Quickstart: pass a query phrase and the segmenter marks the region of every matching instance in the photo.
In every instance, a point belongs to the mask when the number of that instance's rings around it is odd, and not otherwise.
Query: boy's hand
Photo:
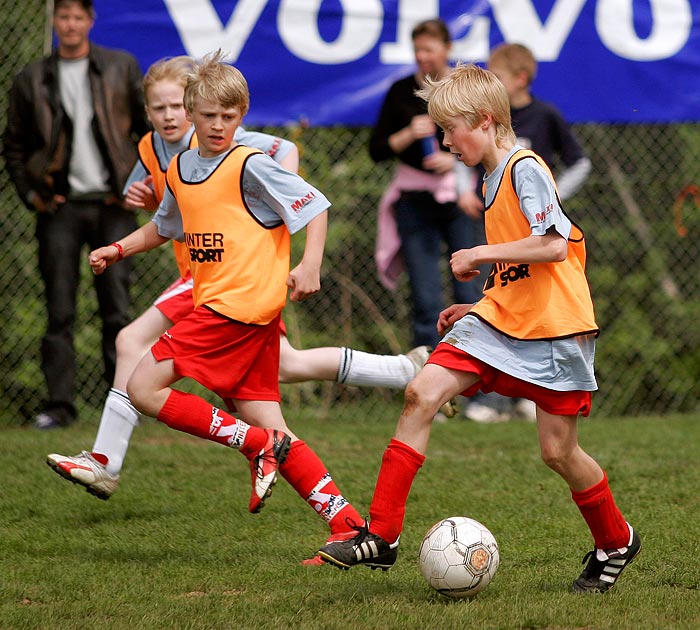
[[[95,276],[103,273],[108,266],[118,261],[119,257],[119,251],[114,245],[109,245],[92,251],[89,255],[89,263]]]
[[[438,174],[443,174],[453,170],[455,163],[455,159],[452,154],[444,151],[439,150],[434,153],[424,158],[421,164],[426,168]]]
[[[457,321],[466,315],[470,311],[474,304],[453,304],[442,311],[439,315],[437,326],[437,331],[439,335],[443,336],[450,327]]]
[[[463,282],[467,282],[476,278],[481,273],[478,269],[478,263],[475,258],[475,252],[476,248],[457,250],[451,256],[450,261],[450,265],[452,272],[456,279]]]
[[[157,210],[159,203],[152,188],[153,177],[149,174],[142,182],[134,182],[127,191],[125,198],[125,202],[127,206],[141,208],[149,211],[153,211]]]
[[[311,269],[305,268],[303,262],[290,271],[286,284],[291,290],[290,299],[295,302],[303,301],[312,295],[320,291],[321,284],[320,281],[320,269]]]
[[[436,127],[434,121],[426,114],[422,114],[413,117],[409,125],[414,141],[422,138],[434,136],[436,133]]]
[[[469,217],[475,220],[479,220],[483,218],[484,212],[484,206],[483,202],[480,198],[474,191],[469,190],[460,194],[457,202],[460,209]]]

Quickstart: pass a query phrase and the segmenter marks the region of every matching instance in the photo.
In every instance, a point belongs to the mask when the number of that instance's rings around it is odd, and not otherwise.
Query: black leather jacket
[[[58,57],[55,53],[28,65],[18,73],[12,84],[9,101],[7,124],[3,137],[3,154],[8,172],[22,200],[28,208],[33,208],[28,199],[28,193],[32,190],[48,201],[54,194],[70,195],[67,173],[71,150],[71,122],[61,105],[58,78]],[[97,143],[109,172],[109,181],[112,193],[121,199],[122,189],[137,157],[136,142],[150,128],[145,115],[142,88],[142,75],[136,59],[126,52],[102,47],[91,43],[89,57],[89,77],[93,98],[94,114],[93,127]]]

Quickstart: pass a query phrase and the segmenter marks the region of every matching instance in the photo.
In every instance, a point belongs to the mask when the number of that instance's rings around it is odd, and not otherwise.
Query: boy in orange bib
[[[104,404],[99,426],[92,449],[72,456],[50,453],[47,457],[47,464],[63,478],[86,488],[88,492],[105,501],[117,490],[124,461],[140,414],[129,401],[126,391],[128,379],[140,360],[163,333],[194,310],[189,248],[186,243],[172,240],[179,276],[145,312],[121,330],[116,340],[117,358],[114,380]],[[187,119],[183,101],[187,75],[193,68],[193,59],[184,55],[160,60],[151,65],[142,81],[147,115],[154,128],[143,136],[138,145],[138,159],[124,187],[125,200],[129,206],[155,211],[165,194],[167,166],[178,153],[198,146],[191,121]],[[428,355],[427,348],[416,348],[404,355],[375,355],[348,348],[327,347],[298,350],[287,339],[284,322],[280,321],[280,358],[279,381],[285,383],[316,379],[335,380],[351,385],[404,388],[423,365]],[[297,173],[299,154],[294,143],[283,138],[247,130],[239,125],[233,138],[237,143],[262,150],[287,170]]]
[[[189,73],[184,97],[185,109],[198,137],[199,147],[180,153],[168,166],[163,199],[152,221],[116,243],[91,252],[90,263],[95,274],[124,257],[146,251],[175,238],[185,243],[193,282],[194,311],[167,330],[137,366],[127,384],[127,394],[137,410],[179,430],[238,449],[250,460],[253,486],[249,510],[257,513],[269,494],[279,472],[331,527],[329,544],[348,537],[348,522],[362,519],[341,494],[316,453],[289,431],[281,412],[278,380],[279,360],[279,317],[290,288],[292,300],[301,301],[320,290],[320,270],[326,234],[328,201],[322,193],[260,151],[236,144],[234,135],[250,105],[247,84],[239,71],[222,61],[219,52],[204,59]],[[210,389],[239,412],[239,419],[193,395],[170,387],[182,377],[191,377]],[[307,235],[302,261],[290,271],[290,235],[304,228]]]
[[[478,390],[529,399],[536,403],[538,431],[542,460],[568,483],[573,499],[592,533],[595,549],[586,556],[588,564],[573,584],[574,592],[606,592],[642,547],[640,539],[616,506],[604,471],[577,443],[577,418],[590,412],[591,392],[597,388],[593,370],[595,338],[598,332],[585,273],[585,243],[582,231],[564,214],[551,173],[539,156],[515,144],[506,90],[493,73],[471,65],[458,67],[441,81],[431,82],[420,94],[428,103],[429,115],[445,130],[444,143],[466,166],[484,165],[485,221],[487,244],[452,253],[450,264],[456,279],[467,282],[477,278],[481,264],[493,265],[484,287],[484,296],[478,303],[453,305],[442,312],[437,323],[438,332],[444,336],[422,372],[406,387],[405,405],[394,436],[384,455],[370,509],[370,524],[359,528],[356,538],[319,550],[320,557],[344,569],[357,564],[386,569],[395,563],[409,489],[424,460],[434,413],[444,401],[458,394],[474,395]]]

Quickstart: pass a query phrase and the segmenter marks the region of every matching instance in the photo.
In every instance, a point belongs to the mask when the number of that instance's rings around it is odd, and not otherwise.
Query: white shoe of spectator
[[[464,416],[468,419],[478,423],[500,423],[510,421],[510,415],[506,413],[502,413],[496,409],[476,402],[469,402],[464,409]]]
[[[536,422],[537,419],[536,414],[536,407],[535,403],[527,399],[521,398],[516,400],[513,408],[515,414],[518,419],[528,422]]]

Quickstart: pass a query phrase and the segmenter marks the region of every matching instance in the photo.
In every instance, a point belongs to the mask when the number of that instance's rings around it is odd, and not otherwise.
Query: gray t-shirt
[[[275,227],[284,223],[292,235],[306,226],[310,221],[328,208],[331,204],[324,195],[299,176],[286,170],[266,154],[254,154],[247,159],[243,172],[241,186],[243,198],[249,211],[259,223],[267,227]],[[167,187],[163,199],[153,218],[161,236],[182,241],[184,237],[181,215],[175,197]],[[202,158],[197,148],[183,152],[180,158],[180,174],[185,181],[200,182],[206,179],[217,167],[229,152],[213,158]]]
[[[261,150],[272,157],[275,161],[280,162],[290,151],[294,145],[291,141],[268,134],[259,132],[249,131],[239,125],[235,133],[234,138],[237,143]],[[153,131],[153,141],[156,155],[159,161],[161,169],[165,172],[172,158],[179,153],[189,148],[191,139],[194,133],[194,127],[191,127],[180,141],[172,143],[165,141],[157,132]],[[132,169],[123,190],[125,196],[131,185],[135,182],[144,180],[148,173],[142,162],[138,160]]]
[[[581,335],[565,339],[524,341],[507,337],[476,317],[466,314],[442,339],[505,373],[525,381],[556,391],[593,391],[597,389],[594,371],[595,335]],[[548,175],[534,159],[523,159],[513,167],[514,186],[519,198],[523,213],[530,223],[532,234],[541,236],[551,228],[566,238],[570,236],[571,222],[563,213],[556,196],[556,191]],[[493,201],[508,161],[515,151],[522,148],[516,145],[492,173],[484,177],[486,188],[486,207]],[[551,205],[553,209],[542,218],[542,208]]]
[[[59,87],[62,106],[72,123],[73,133],[68,178],[70,189],[73,193],[82,194],[109,191],[109,175],[95,138],[92,127],[94,109],[88,74],[89,59],[85,57],[77,60],[60,59],[58,64]]]

